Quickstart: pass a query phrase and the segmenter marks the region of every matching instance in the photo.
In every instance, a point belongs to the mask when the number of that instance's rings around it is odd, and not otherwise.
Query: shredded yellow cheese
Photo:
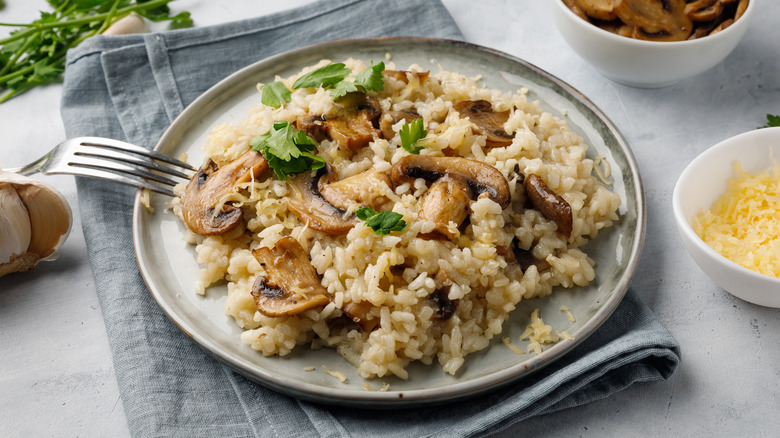
[[[327,374],[337,379],[342,382],[346,382],[347,378],[345,374],[339,371],[329,369],[325,366],[321,364],[321,369]]]
[[[735,162],[736,177],[729,180],[727,192],[714,203],[711,210],[702,210],[692,221],[693,230],[711,247],[728,259],[744,267],[769,276],[780,278],[780,167],[776,161],[773,167],[757,175],[742,171],[740,162]]]
[[[558,342],[560,340],[560,336],[552,332],[552,328],[550,325],[546,325],[539,315],[539,309],[535,309],[531,315],[531,322],[520,337],[522,339],[527,339],[530,341],[527,347],[527,351],[533,351],[537,354],[541,354],[542,351],[541,344],[549,344]]]
[[[524,353],[521,349],[512,343],[509,337],[502,337],[502,342],[514,353],[518,355],[523,355]]]

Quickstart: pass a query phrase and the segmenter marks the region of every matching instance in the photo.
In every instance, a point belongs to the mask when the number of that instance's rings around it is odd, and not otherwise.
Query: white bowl
[[[620,36],[600,28],[580,18],[565,5],[562,0],[551,0],[554,21],[564,39],[578,55],[590,63],[605,76],[615,81],[626,85],[645,88],[657,88],[671,85],[685,79],[699,74],[717,65],[736,47],[748,28],[757,0],[750,0],[745,13],[730,26],[717,34],[689,41],[669,42],[646,41]]]
[[[700,268],[722,288],[741,299],[756,304],[769,307],[780,307],[780,279],[761,274],[743,267],[727,259],[709,246],[693,231],[690,221],[700,210],[711,208],[714,201],[727,191],[728,179],[735,177],[734,162],[739,161],[744,171],[752,173],[759,173],[768,169],[772,164],[770,156],[780,161],[780,127],[760,129],[741,134],[726,140],[712,147],[693,160],[682,173],[677,182],[673,194],[673,208],[675,220],[684,245]]]

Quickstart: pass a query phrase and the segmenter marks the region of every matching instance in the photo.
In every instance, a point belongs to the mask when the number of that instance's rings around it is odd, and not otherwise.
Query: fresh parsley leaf
[[[398,132],[401,139],[403,149],[413,154],[418,154],[424,148],[419,144],[422,139],[426,137],[427,132],[424,128],[424,121],[422,118],[418,118],[409,123],[405,122],[400,131]]]
[[[304,75],[297,79],[293,85],[293,89],[308,88],[316,88],[321,87],[326,88],[331,85],[341,82],[351,71],[342,63],[332,63]]]
[[[356,76],[354,81],[355,85],[362,87],[364,91],[382,91],[384,86],[383,73],[385,66],[383,61],[379,63],[371,66]]]
[[[759,129],[763,128],[774,127],[780,127],[780,115],[776,115],[766,114],[767,122],[764,126],[760,126]]]
[[[269,84],[264,84],[262,88],[262,97],[261,101],[265,105],[277,108],[284,106],[284,104],[291,101],[291,92],[281,81],[276,81]]]
[[[323,158],[311,153],[316,150],[316,141],[301,131],[296,129],[287,121],[277,121],[269,133],[256,136],[250,141],[250,148],[260,152],[273,170],[279,179],[284,180],[289,176],[311,169],[318,169],[324,166],[325,162]]]
[[[65,64],[66,52],[88,38],[102,32],[116,21],[134,12],[152,21],[168,21],[173,28],[190,26],[192,22],[189,12],[182,12],[172,17],[167,4],[173,0],[46,0],[54,11],[40,13],[40,18],[11,31],[8,37],[0,39],[0,104],[35,86],[60,80]],[[18,25],[0,23],[0,26],[16,26]]]
[[[403,219],[401,214],[392,211],[378,212],[368,207],[362,207],[355,212],[357,217],[365,222],[366,226],[372,228],[375,233],[385,235],[393,231],[401,231],[405,229],[407,224]]]
[[[352,82],[348,81],[343,81],[336,84],[328,90],[329,92],[334,99],[335,100],[346,95],[347,94],[352,92],[356,92],[360,91],[358,87]]]

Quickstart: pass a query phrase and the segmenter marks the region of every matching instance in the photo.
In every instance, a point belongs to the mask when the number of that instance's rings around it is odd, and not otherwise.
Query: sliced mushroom
[[[258,276],[254,283],[251,293],[255,300],[258,310],[266,316],[277,317],[294,315],[310,309],[326,305],[329,301],[326,289],[322,285],[316,271],[312,265],[306,252],[295,238],[289,236],[281,239],[273,248],[263,247],[253,251],[254,256],[265,270],[265,275]]]
[[[384,194],[386,189],[392,185],[388,175],[372,168],[359,174],[337,181],[329,183],[320,188],[320,194],[327,202],[335,207],[346,210],[352,205],[357,204],[364,205],[376,210],[389,200]]]
[[[302,130],[308,135],[318,141],[322,141],[326,139],[337,142],[341,148],[353,152],[365,146],[376,137],[381,137],[381,131],[377,128],[381,111],[378,101],[374,98],[363,93],[356,92],[347,94],[337,100],[330,114],[297,118],[297,128]]]
[[[433,182],[445,175],[455,175],[463,178],[474,196],[481,196],[485,194],[504,208],[508,206],[511,200],[508,183],[500,171],[491,165],[462,157],[436,157],[420,155],[409,155],[396,162],[392,169],[391,178],[394,184],[398,185],[406,182],[410,182],[418,178],[422,178],[429,182]]]
[[[437,308],[434,317],[439,320],[445,321],[451,318],[457,309],[460,300],[450,300],[448,295],[451,287],[453,285],[453,281],[446,271],[440,270],[434,278],[437,288],[429,296],[433,301]]]
[[[573,218],[571,206],[561,197],[548,187],[544,181],[539,176],[534,174],[526,175],[523,183],[529,199],[536,209],[537,209],[548,219],[554,221],[557,225],[558,231],[568,238],[571,234],[573,225]]]
[[[422,117],[414,110],[402,110],[400,111],[388,111],[383,114],[380,119],[380,125],[384,138],[391,139],[395,136],[395,132],[392,128],[395,124],[403,120],[407,123],[409,123]]]
[[[714,20],[722,14],[724,5],[720,0],[696,0],[686,4],[684,8],[685,14],[693,21],[701,22]]]
[[[419,202],[419,215],[420,219],[431,221],[435,223],[435,227],[430,237],[434,237],[438,234],[449,239],[453,238],[455,233],[450,230],[449,223],[454,222],[457,228],[466,218],[470,212],[469,204],[472,197],[472,193],[467,181],[461,175],[447,174],[435,181],[421,198]]]
[[[453,107],[463,117],[468,117],[473,124],[477,126],[477,133],[481,135],[486,135],[486,147],[490,148],[497,147],[505,147],[511,144],[514,136],[508,133],[504,129],[504,125],[509,117],[509,111],[496,112],[492,110],[492,104],[484,100],[479,100],[475,101],[463,101],[455,103]]]
[[[578,0],[563,0],[564,4],[573,12],[579,17],[586,21],[590,21],[589,18],[584,12],[577,4]]]
[[[188,184],[184,193],[181,198],[183,219],[192,232],[203,235],[212,235],[221,234],[233,229],[241,222],[242,212],[240,208],[236,208],[228,202],[224,202],[226,197],[234,191],[237,185],[257,177],[268,168],[268,164],[260,153],[253,150],[249,150],[238,158],[220,168],[212,161],[203,167],[199,169]]]
[[[532,251],[523,249],[517,246],[517,239],[513,239],[510,249],[502,246],[496,246],[497,255],[503,256],[507,263],[514,263],[518,265],[523,273],[531,266],[536,266],[538,271],[540,272],[550,267],[550,263],[545,260],[541,260],[534,257]]]
[[[430,71],[423,72],[413,71],[406,71],[386,70],[382,72],[386,76],[392,77],[397,80],[401,81],[408,84],[410,80],[409,77],[415,78],[419,81],[420,85],[424,85],[430,75]]]
[[[367,301],[361,301],[359,302],[349,302],[343,306],[342,311],[345,315],[359,326],[366,333],[370,332],[380,323],[379,318],[369,315],[370,310],[375,306]]]
[[[601,20],[613,20],[617,18],[616,7],[620,4],[622,0],[574,0],[574,3],[588,16]]]
[[[689,37],[693,29],[693,23],[685,13],[685,0],[622,0],[615,10],[619,18],[625,23],[634,27],[634,38],[658,41],[682,41]]]
[[[288,186],[292,193],[285,198],[287,208],[303,222],[313,229],[332,235],[339,235],[346,234],[357,223],[357,219],[353,217],[347,218],[347,212],[329,203],[320,193],[319,182],[322,177],[331,174],[331,166],[326,166],[316,171],[306,172],[297,175],[288,181]]]

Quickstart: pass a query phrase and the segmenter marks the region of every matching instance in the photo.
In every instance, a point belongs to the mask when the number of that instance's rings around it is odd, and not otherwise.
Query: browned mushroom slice
[[[423,72],[413,71],[406,71],[386,70],[382,72],[386,76],[392,77],[397,80],[401,81],[407,84],[409,83],[409,77],[417,78],[420,84],[420,85],[424,85],[430,75],[430,71]]]
[[[574,0],[574,3],[588,16],[600,20],[613,20],[618,17],[615,10],[617,6],[623,0]]]
[[[373,308],[373,304],[367,301],[363,301],[359,302],[351,302],[344,305],[342,312],[350,319],[354,322],[365,332],[371,332],[380,322],[378,318],[369,315],[370,310]]]
[[[388,111],[383,114],[380,119],[380,128],[382,131],[384,138],[391,139],[395,136],[395,132],[392,128],[395,124],[403,120],[407,123],[409,123],[422,117],[414,110],[402,110],[400,111]]]
[[[476,101],[463,101],[455,103],[453,107],[463,117],[468,117],[473,124],[477,126],[477,133],[481,135],[486,135],[486,147],[490,148],[497,147],[503,147],[511,145],[514,136],[506,132],[503,127],[509,116],[509,111],[496,112],[492,110],[492,104],[484,100],[478,100]]]
[[[584,12],[577,4],[577,0],[563,0],[564,4],[573,12],[579,17],[586,21],[590,21],[589,18]]]
[[[508,184],[501,172],[491,165],[462,157],[436,157],[420,155],[409,155],[396,162],[392,169],[391,178],[394,184],[398,185],[419,178],[432,182],[447,174],[459,176],[465,180],[474,197],[485,194],[504,208],[509,205],[511,198]]]
[[[281,239],[273,248],[263,247],[253,251],[254,256],[265,270],[265,275],[258,276],[253,286],[251,293],[255,300],[258,310],[266,316],[275,317],[294,315],[310,309],[326,305],[329,301],[327,290],[323,287],[317,274],[309,259],[308,255],[297,240],[289,236]]]
[[[615,9],[619,18],[628,25],[635,27],[633,38],[659,41],[681,41],[687,39],[692,32],[693,24],[685,13],[685,0],[623,0]]]
[[[749,0],[739,0],[739,2],[737,6],[734,18],[734,21],[738,19],[743,15],[747,8]]]
[[[348,233],[358,220],[354,217],[346,218],[347,212],[330,204],[320,193],[319,182],[322,177],[330,173],[330,166],[326,166],[314,172],[304,172],[287,181],[291,192],[285,199],[287,207],[292,213],[311,228],[332,235],[340,235]]]
[[[711,21],[720,17],[723,12],[724,4],[718,0],[697,0],[686,4],[684,9],[685,13],[692,21],[699,22]]]
[[[543,180],[537,175],[531,174],[525,177],[524,186],[529,199],[536,209],[537,209],[548,219],[554,221],[557,225],[558,231],[568,238],[571,234],[573,225],[573,218],[571,206],[561,197],[549,188]]]
[[[434,318],[443,321],[450,319],[457,309],[460,300],[450,300],[448,295],[453,282],[449,275],[446,271],[440,270],[434,278],[437,288],[428,297],[432,299],[436,306]]]
[[[550,263],[545,260],[541,260],[534,257],[532,251],[520,248],[517,244],[517,239],[513,239],[510,249],[502,246],[496,246],[496,254],[503,257],[507,263],[513,263],[518,265],[523,273],[531,266],[536,266],[538,271],[542,271],[550,267]]]
[[[727,19],[722,22],[708,33],[708,35],[713,35],[725,29],[732,24],[733,24],[734,20],[732,19]]]
[[[385,191],[387,187],[391,187],[391,182],[388,175],[372,168],[359,174],[337,181],[323,185],[320,189],[320,194],[327,202],[335,207],[346,210],[352,205],[357,204],[368,206],[375,210],[387,202],[388,198],[384,196]]]
[[[450,239],[455,235],[448,226],[452,222],[458,227],[470,213],[470,201],[472,194],[467,181],[462,176],[447,174],[434,182],[419,201],[419,215],[420,219],[432,221],[435,225],[431,238],[437,234]]]
[[[322,141],[326,139],[337,142],[341,148],[353,152],[365,146],[376,137],[381,137],[381,131],[377,128],[381,111],[378,101],[374,98],[363,93],[350,93],[337,100],[330,114],[316,116],[302,117],[296,121],[297,128],[304,131],[308,135],[318,141]]]
[[[242,211],[229,203],[223,203],[226,196],[233,192],[236,186],[257,177],[268,168],[268,164],[259,152],[250,150],[235,160],[219,168],[212,160],[194,175],[181,198],[182,206],[182,214],[184,221],[193,232],[203,235],[212,235],[221,234],[234,229],[242,220]]]

